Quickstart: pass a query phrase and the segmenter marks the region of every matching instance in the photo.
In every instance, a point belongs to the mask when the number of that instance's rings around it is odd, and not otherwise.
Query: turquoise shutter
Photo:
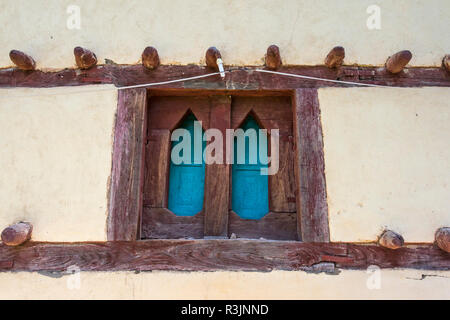
[[[183,121],[179,128],[183,128],[189,130],[191,137],[191,164],[186,164],[182,163],[177,165],[170,161],[169,184],[169,188],[168,209],[178,216],[192,216],[200,212],[203,207],[204,191],[205,169],[205,164],[202,156],[202,163],[200,164],[194,164],[194,121],[196,121],[195,115],[191,114]],[[181,142],[182,141],[174,141],[172,144],[172,148]],[[202,146],[202,155],[206,144],[203,141]]]
[[[245,139],[245,164],[237,164],[237,148],[236,137],[234,143],[234,163],[232,167],[232,210],[243,219],[260,219],[269,212],[268,193],[268,175],[261,175],[261,168],[267,168],[267,165],[261,164],[259,154],[260,143],[258,132],[260,128],[254,118],[249,116],[246,120],[241,128],[245,131],[249,129],[255,129],[258,137],[258,147],[256,153],[257,164],[249,164],[250,150],[247,136]]]

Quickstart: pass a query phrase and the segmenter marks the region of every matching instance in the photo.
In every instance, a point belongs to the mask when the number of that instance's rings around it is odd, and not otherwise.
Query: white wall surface
[[[75,67],[73,48],[78,45],[92,49],[97,55],[101,64],[106,57],[120,64],[137,64],[144,48],[150,45],[157,47],[163,64],[203,64],[206,49],[214,45],[221,50],[225,64],[236,65],[261,65],[267,48],[270,44],[279,44],[284,64],[311,65],[321,64],[329,50],[338,44],[346,47],[346,64],[384,65],[387,57],[400,50],[409,49],[414,53],[410,64],[416,66],[440,66],[443,56],[450,51],[450,2],[446,0],[348,0],[344,1],[326,0],[285,0],[281,1],[259,0],[240,1],[236,0],[202,0],[194,1],[174,0],[170,1],[160,0],[0,0],[0,68],[11,66],[8,54],[11,49],[23,50],[34,57],[39,69]],[[369,5],[379,5],[381,12],[381,30],[369,30],[366,22],[371,14],[366,12]],[[68,29],[67,22],[70,15],[67,11],[68,5],[77,5],[80,9],[80,29]]]
[[[330,233],[332,241],[374,241],[385,227],[401,233],[407,242],[434,242],[434,232],[441,226],[450,226],[450,88],[359,88],[343,89],[327,88],[319,90],[319,97],[324,138],[325,165],[329,212]]]
[[[0,230],[11,224],[22,220],[31,222],[34,227],[32,239],[38,241],[71,241],[106,240],[107,194],[111,165],[112,137],[114,118],[117,106],[117,90],[112,86],[90,86],[47,89],[0,89]],[[92,92],[94,88],[104,90]]]

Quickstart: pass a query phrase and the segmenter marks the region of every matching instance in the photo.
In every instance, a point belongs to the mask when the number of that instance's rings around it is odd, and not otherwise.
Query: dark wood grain
[[[167,206],[167,195],[169,183],[168,174],[170,159],[170,129],[150,129],[149,127],[147,138],[145,164],[144,193],[143,198],[144,204],[153,207],[161,208]]]
[[[206,74],[213,72],[211,69],[200,66],[191,65],[185,66],[160,66],[155,70],[149,70],[141,65],[102,65],[93,67],[87,70],[65,69],[60,71],[46,72],[37,70],[30,72],[13,68],[0,70],[0,87],[41,87],[72,86],[92,84],[108,84],[112,83],[118,86],[124,86],[172,80]],[[403,73],[393,74],[383,68],[371,67],[343,66],[337,69],[330,69],[325,66],[282,66],[276,71],[335,80],[342,80],[381,85],[407,87],[428,86],[450,86],[450,73],[443,68],[405,68]],[[260,90],[290,90],[302,87],[308,88],[329,87],[348,87],[353,85],[295,78],[256,72],[252,71],[262,67],[252,67],[238,68],[232,67],[232,72],[227,73],[224,81],[217,75],[192,81],[172,83],[158,86],[158,88],[173,89],[216,90],[231,90],[235,92],[239,90],[251,91]]]
[[[118,102],[114,133],[113,154],[109,201],[109,212],[107,226],[107,236],[108,240],[136,240],[139,236],[140,212],[142,208],[143,170],[144,162],[146,99],[147,93],[145,89],[128,89],[119,91]]]
[[[296,89],[293,100],[294,122],[295,152],[295,172],[297,180],[297,201],[298,225],[299,235],[304,242],[329,242],[328,209],[326,195],[325,173],[323,147],[322,130],[320,116],[320,112],[317,89]]]
[[[230,210],[229,217],[229,222],[228,231],[230,236],[234,233],[237,238],[258,239],[263,238],[269,240],[297,240],[297,225],[296,221],[297,219],[296,212],[270,212],[262,218],[258,220],[242,219],[234,212]]]
[[[204,214],[201,212],[193,216],[178,216],[165,208],[152,208],[145,206],[142,213],[142,230],[141,239],[178,239],[187,238],[202,239],[203,237],[204,221]]]
[[[206,165],[205,189],[204,212],[205,216],[204,233],[204,237],[227,237],[229,200],[230,180],[230,165],[226,163],[226,143],[223,143],[222,158],[222,164],[214,163]],[[231,97],[227,96],[211,96],[210,126],[221,131],[224,138],[226,135],[226,129],[229,129],[231,124]]]
[[[298,270],[324,262],[334,263],[337,268],[364,269],[373,264],[381,268],[408,268],[434,270],[450,270],[450,255],[433,245],[406,246],[396,250],[392,250],[371,244],[365,245],[341,243],[304,243],[292,241],[230,240],[147,240],[145,241],[84,243],[50,243],[28,242],[18,247],[10,247],[0,244],[0,271],[66,271],[68,267],[76,265],[83,271],[111,271],[126,270],[149,271],[153,270],[204,271],[227,270],[245,271]]]

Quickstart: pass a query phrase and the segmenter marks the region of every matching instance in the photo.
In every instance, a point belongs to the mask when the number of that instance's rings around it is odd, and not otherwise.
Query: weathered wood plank
[[[146,99],[147,93],[145,89],[129,89],[119,91],[117,112],[114,133],[113,153],[111,179],[109,194],[109,211],[107,227],[107,236],[108,240],[136,240],[139,236],[139,225],[140,213],[142,206],[143,177],[146,103]]]
[[[300,186],[297,192],[297,200],[298,226],[302,241],[307,242],[329,242],[328,209],[326,195],[326,191],[322,131],[320,117],[320,112],[317,89],[296,89],[293,100],[294,122],[295,154],[295,171],[297,182],[297,186]]]
[[[279,147],[279,171],[274,175],[269,176],[269,202],[270,210],[276,212],[296,212],[296,184],[294,172],[294,154],[292,136],[280,136]]]
[[[235,212],[230,211],[229,216],[229,222],[228,231],[230,236],[234,233],[237,238],[258,239],[263,238],[269,240],[297,240],[297,225],[296,221],[297,217],[295,212],[271,212],[262,218],[258,220],[241,219]]]
[[[230,165],[226,163],[225,159],[226,153],[226,143],[223,143],[223,148],[222,152],[223,158],[222,164],[215,163],[206,165],[205,191],[204,210],[205,217],[204,232],[204,237],[227,237],[229,200],[230,180]],[[223,136],[226,137],[226,129],[230,128],[231,116],[231,98],[228,96],[211,96],[210,126],[221,131]]]
[[[170,156],[170,130],[165,129],[148,130],[146,150],[144,189],[144,204],[153,207],[162,208],[167,206],[168,179],[168,175]]]
[[[175,239],[190,238],[199,239],[203,238],[204,220],[204,214],[201,212],[193,216],[178,216],[167,209],[163,208],[152,208],[144,206],[142,217],[142,232],[141,239]]]
[[[102,65],[85,70],[67,69],[51,72],[45,72],[37,70],[32,72],[15,69],[6,69],[0,70],[0,87],[40,87],[73,86],[91,84],[108,84],[113,83],[119,86],[124,86],[172,80],[211,73],[210,69],[200,66],[191,65],[187,66],[161,66],[154,70],[149,70],[141,65]],[[391,74],[385,68],[371,67],[344,66],[338,69],[330,69],[325,66],[285,66],[276,71],[335,80],[342,80],[382,85],[408,87],[423,86],[450,86],[450,74],[443,68],[430,68],[426,67],[406,68],[398,74]],[[285,90],[303,87],[326,87],[331,86],[346,87],[350,85],[314,80],[310,80],[258,73],[252,71],[262,67],[246,67],[244,68],[231,68],[232,72],[226,74],[225,81],[222,81],[219,75],[187,82],[172,83],[158,86],[158,88],[225,90]]]
[[[105,271],[128,270],[146,271],[155,270],[203,271],[226,270],[246,271],[299,270],[323,262],[332,262],[339,268],[364,269],[373,264],[381,268],[407,268],[437,270],[450,270],[450,255],[433,245],[406,246],[396,250],[392,250],[371,244],[367,245],[340,243],[304,243],[292,241],[225,240],[148,240],[144,241],[89,243],[50,243],[28,242],[18,247],[10,247],[0,244],[0,271],[55,271],[64,272],[71,266],[76,265],[83,271]]]

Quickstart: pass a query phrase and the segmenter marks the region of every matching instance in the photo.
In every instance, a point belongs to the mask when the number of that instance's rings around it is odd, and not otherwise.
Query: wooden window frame
[[[238,90],[234,91],[174,89],[169,91],[171,95],[213,95],[216,102],[212,112],[216,109],[219,114],[224,107],[229,107],[229,95],[265,96],[270,95],[290,95],[292,103],[294,148],[294,167],[296,181],[297,229],[297,238],[303,242],[329,242],[328,210],[326,196],[326,189],[321,121],[317,89],[313,88],[301,88],[293,90],[268,91],[264,90],[242,92]],[[140,239],[140,228],[143,203],[144,161],[145,154],[146,124],[149,92],[146,88],[130,89],[119,90],[117,114],[114,132],[114,137],[107,231],[108,241],[134,241]],[[205,226],[205,236],[225,238],[228,210],[223,210],[221,216],[208,218],[206,213]],[[230,168],[222,170],[224,177],[228,177]],[[160,90],[152,90],[160,93],[167,92],[167,88]],[[206,212],[208,212],[208,199],[205,203]],[[206,169],[207,177],[210,170]]]

